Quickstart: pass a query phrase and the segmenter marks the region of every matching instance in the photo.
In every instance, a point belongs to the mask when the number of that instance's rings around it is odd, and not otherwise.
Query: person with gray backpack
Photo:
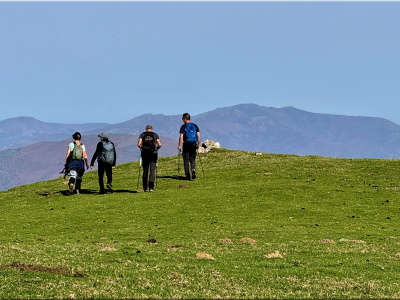
[[[98,180],[100,188],[100,195],[105,193],[103,176],[106,172],[107,182],[106,186],[111,193],[113,192],[112,179],[112,169],[115,168],[116,162],[116,154],[115,147],[114,143],[109,140],[109,136],[103,132],[97,136],[100,137],[100,142],[97,144],[95,153],[94,153],[91,161],[90,168],[93,169],[94,163],[97,157],[98,165]]]

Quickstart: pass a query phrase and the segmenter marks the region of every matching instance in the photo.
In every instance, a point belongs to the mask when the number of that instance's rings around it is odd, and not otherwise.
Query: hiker
[[[74,191],[74,183],[75,185],[75,193],[79,194],[81,189],[82,177],[85,171],[84,164],[85,162],[87,170],[89,168],[85,146],[80,142],[81,138],[81,134],[79,132],[75,132],[72,136],[74,142],[69,143],[67,152],[66,157],[66,161],[65,165],[67,166],[66,171],[69,175],[69,184],[68,182],[69,189],[69,194],[72,195]]]
[[[97,136],[100,137],[100,142],[97,144],[95,153],[94,153],[91,161],[90,168],[93,169],[94,163],[97,158],[98,164],[98,180],[100,188],[100,195],[105,193],[103,176],[104,178],[104,172],[106,173],[107,181],[106,188],[113,194],[112,177],[112,169],[115,168],[116,162],[116,154],[115,147],[114,143],[109,140],[109,135],[102,133]]]
[[[154,192],[155,171],[156,171],[158,156],[158,149],[160,149],[162,145],[159,138],[158,134],[153,131],[152,125],[147,125],[144,132],[140,134],[137,145],[141,150],[141,154],[143,169],[143,175],[142,179],[143,187],[144,192],[147,192],[147,187],[149,187],[149,191]],[[148,177],[149,169],[150,169],[149,179]]]
[[[178,145],[178,149],[179,153],[182,149],[182,157],[183,157],[186,180],[191,180],[191,176],[192,174],[192,179],[196,179],[196,164],[195,160],[196,158],[196,153],[201,141],[200,131],[198,126],[190,121],[190,116],[187,112],[182,115],[182,120],[184,124],[180,128],[180,135]],[[188,167],[190,162],[190,168]],[[191,174],[189,173],[191,169]]]

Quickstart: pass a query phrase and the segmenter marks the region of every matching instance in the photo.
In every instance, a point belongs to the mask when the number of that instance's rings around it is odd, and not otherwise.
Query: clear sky
[[[291,106],[312,112],[360,116],[384,117],[400,125],[400,2],[118,2],[0,2],[0,120],[20,116],[30,116],[46,122],[69,123],[81,123],[96,122],[119,123],[145,113],[178,114],[186,112],[194,115],[214,109],[244,103],[254,103],[269,107]]]

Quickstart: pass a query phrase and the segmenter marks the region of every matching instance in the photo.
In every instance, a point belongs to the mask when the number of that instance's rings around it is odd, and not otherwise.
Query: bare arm
[[[161,141],[158,139],[156,141],[158,145],[158,149],[160,149],[162,145]]]
[[[181,151],[181,149],[183,138],[183,133],[180,133],[180,135],[178,145],[178,149],[177,147],[178,151]]]
[[[137,147],[141,148],[142,140],[140,137],[138,140]]]
[[[70,154],[70,150],[69,146],[67,152],[66,156],[65,161],[67,161],[68,157]]]
[[[201,139],[200,132],[197,132],[198,142],[198,146],[202,145],[201,144]]]

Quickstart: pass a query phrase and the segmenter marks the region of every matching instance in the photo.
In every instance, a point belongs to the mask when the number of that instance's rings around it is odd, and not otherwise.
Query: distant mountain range
[[[383,118],[346,116],[306,112],[292,107],[274,108],[261,106],[254,104],[243,104],[230,107],[216,109],[196,116],[192,116],[192,121],[200,126],[202,140],[209,139],[219,142],[223,148],[242,150],[301,155],[315,155],[350,158],[400,158],[400,126]],[[0,122],[0,148],[5,150],[0,152],[0,191],[14,186],[57,177],[57,173],[64,156],[67,141],[75,131],[81,132],[84,140],[89,141],[89,148],[93,150],[98,140],[97,135],[101,132],[109,133],[112,140],[119,142],[118,151],[121,155],[118,163],[126,162],[137,159],[139,154],[135,145],[138,136],[144,129],[147,124],[152,124],[155,132],[159,134],[163,142],[167,141],[168,147],[164,147],[161,155],[166,156],[175,154],[181,121],[181,114],[167,116],[160,114],[145,114],[127,121],[116,124],[79,124],[73,125],[46,123],[27,117],[8,119]],[[46,152],[41,148],[45,147],[52,150]],[[37,155],[44,151],[47,155]]]
[[[31,117],[17,117],[0,121],[0,150],[9,149],[16,149],[35,143],[42,141],[55,141],[67,138],[77,131],[81,130],[83,128],[90,130],[103,127],[107,125],[107,123],[84,124],[73,124],[69,125],[65,124],[50,123],[42,122]]]

